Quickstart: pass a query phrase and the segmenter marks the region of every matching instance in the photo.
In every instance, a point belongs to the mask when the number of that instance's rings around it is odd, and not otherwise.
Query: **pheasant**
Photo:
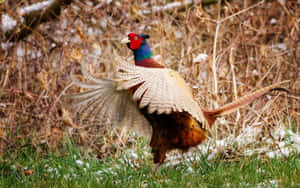
[[[164,66],[153,59],[151,50],[146,40],[150,35],[139,35],[131,32],[121,43],[126,43],[128,48],[132,50],[134,55],[135,65],[128,63],[121,59],[118,59],[116,75],[117,78],[113,80],[94,78],[85,68],[82,62],[82,74],[93,83],[84,83],[78,80],[71,74],[73,83],[80,87],[88,89],[87,91],[73,95],[72,98],[78,101],[75,105],[79,110],[80,113],[84,113],[89,117],[95,118],[95,122],[101,126],[124,127],[134,130],[141,134],[146,136],[152,133],[150,143],[152,150],[154,163],[158,166],[164,162],[167,152],[174,149],[179,149],[185,152],[191,147],[201,144],[207,137],[208,130],[214,123],[218,116],[230,113],[243,106],[247,105],[257,98],[272,90],[282,90],[278,83],[258,90],[233,102],[214,110],[208,110],[201,107],[194,98],[191,90],[182,77],[175,71]]]

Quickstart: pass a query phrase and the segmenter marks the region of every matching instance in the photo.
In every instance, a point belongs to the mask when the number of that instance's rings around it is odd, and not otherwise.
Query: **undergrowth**
[[[300,156],[294,155],[284,158],[273,158],[275,159],[262,158],[258,156],[244,157],[237,160],[229,160],[219,156],[213,160],[207,160],[207,156],[203,155],[199,156],[197,160],[183,160],[180,164],[167,166],[163,165],[155,172],[152,171],[152,160],[151,155],[148,155],[149,151],[144,142],[139,143],[136,152],[129,148],[125,149],[120,158],[106,157],[101,160],[94,156],[81,152],[79,148],[68,139],[68,143],[60,152],[55,154],[50,152],[42,155],[37,150],[33,150],[30,145],[12,153],[8,153],[1,158],[0,171],[0,186],[3,187],[108,187],[296,187],[300,185]]]
[[[0,34],[0,156],[7,147],[10,151],[19,150],[17,142],[25,142],[26,138],[32,138],[33,145],[44,145],[55,153],[64,142],[66,132],[79,145],[89,145],[88,149],[101,157],[112,153],[109,148],[115,149],[120,147],[109,135],[98,132],[103,127],[94,127],[79,121],[76,113],[69,108],[70,104],[64,97],[79,92],[79,88],[73,87],[67,89],[71,81],[70,73],[79,74],[80,58],[85,56],[91,65],[89,70],[94,76],[104,78],[113,78],[116,55],[133,62],[130,50],[119,41],[131,32],[151,35],[148,41],[156,60],[179,73],[192,88],[195,99],[201,107],[211,109],[228,103],[262,87],[286,80],[290,81],[282,86],[296,93],[300,92],[299,67],[299,16],[300,4],[295,1],[236,1],[224,1],[219,8],[218,3],[202,4],[197,1],[187,5],[167,10],[158,7],[169,6],[173,1],[130,1],[87,1],[73,1],[67,6],[63,6],[61,13],[53,20],[39,24],[31,34],[21,40],[6,38],[4,33]],[[299,99],[272,92],[272,96],[262,97],[246,108],[227,116],[221,121],[215,122],[214,131],[210,136],[220,139],[237,134],[245,128],[258,125],[265,128],[266,135],[270,126],[275,127],[294,122],[295,132],[299,134]],[[14,1],[4,1],[0,6],[0,10],[5,17],[18,18],[14,15],[21,8],[41,1],[39,0],[18,0]],[[103,134],[106,138],[104,145],[98,141]],[[113,148],[108,145],[118,145]]]

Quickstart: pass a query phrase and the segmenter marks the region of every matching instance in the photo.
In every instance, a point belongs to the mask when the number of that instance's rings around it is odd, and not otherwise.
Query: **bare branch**
[[[31,5],[21,8],[17,12],[18,18],[17,20],[10,17],[9,15],[5,14],[2,15],[2,23],[0,26],[2,34],[1,35],[7,41],[18,41],[23,39],[31,33],[33,29],[41,23],[57,18],[60,15],[61,7],[65,5],[69,5],[73,0],[48,0],[42,2]]]

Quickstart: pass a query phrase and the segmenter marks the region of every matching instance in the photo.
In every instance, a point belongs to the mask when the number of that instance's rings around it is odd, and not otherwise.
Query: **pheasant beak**
[[[131,42],[128,38],[127,36],[126,38],[122,39],[121,42],[123,44],[130,43]]]

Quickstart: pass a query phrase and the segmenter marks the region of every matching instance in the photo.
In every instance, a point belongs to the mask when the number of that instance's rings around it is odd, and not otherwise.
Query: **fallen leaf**
[[[48,81],[48,77],[49,77],[47,72],[45,71],[41,71],[41,72],[37,74],[37,78],[40,84],[40,87],[44,89],[48,89],[49,82]]]
[[[62,119],[65,124],[69,126],[75,128],[73,127],[77,127],[76,126],[73,121],[72,116],[72,115],[66,108],[62,108]]]
[[[34,173],[34,170],[25,170],[24,173],[26,176],[31,175]]]
[[[80,49],[78,48],[73,48],[70,53],[69,55],[71,59],[79,63],[80,63],[83,57],[83,54],[82,54]]]

